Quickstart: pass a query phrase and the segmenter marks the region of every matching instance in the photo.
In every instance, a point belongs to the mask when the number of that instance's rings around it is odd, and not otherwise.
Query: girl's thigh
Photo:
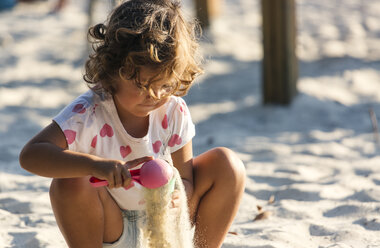
[[[105,187],[101,187],[103,188],[99,190],[99,195],[103,206],[104,216],[104,231],[103,238],[104,242],[113,242],[117,240],[121,235],[123,231],[123,219],[122,212],[120,208],[108,191],[107,191]]]
[[[88,181],[88,177],[82,178],[53,179],[50,189],[50,196],[53,209],[57,222],[63,234],[69,243],[75,244],[81,240],[87,239],[86,236],[88,236],[91,242],[95,242],[100,237],[99,241],[112,242],[116,240],[120,237],[123,230],[123,222],[122,213],[119,207],[105,187],[93,188]]]

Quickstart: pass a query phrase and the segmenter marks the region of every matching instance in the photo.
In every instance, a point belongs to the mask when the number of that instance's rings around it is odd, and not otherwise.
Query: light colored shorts
[[[137,248],[141,247],[140,242],[140,234],[141,236],[140,230],[138,226],[139,221],[143,221],[145,217],[145,212],[136,210],[122,210],[124,225],[123,233],[119,239],[113,243],[103,243],[103,248]]]

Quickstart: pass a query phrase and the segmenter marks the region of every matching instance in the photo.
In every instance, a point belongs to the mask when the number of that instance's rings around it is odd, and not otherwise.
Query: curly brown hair
[[[104,24],[97,24],[89,29],[88,36],[94,51],[89,57],[85,65],[84,79],[92,90],[104,90],[109,93],[114,94],[117,90],[117,85],[119,81],[125,79],[139,81],[139,68],[147,66],[157,71],[161,77],[173,79],[174,85],[170,94],[180,96],[185,95],[196,77],[204,71],[200,68],[201,58],[198,52],[198,38],[201,31],[197,21],[186,21],[181,11],[179,1],[173,0],[129,0],[116,7]],[[144,87],[152,96],[151,82]]]

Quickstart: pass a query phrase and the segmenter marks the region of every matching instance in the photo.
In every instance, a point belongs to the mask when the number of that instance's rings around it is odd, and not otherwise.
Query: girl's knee
[[[206,162],[209,169],[207,173],[216,176],[215,180],[220,182],[225,185],[229,184],[240,187],[238,188],[244,187],[246,174],[245,173],[245,167],[241,159],[237,155],[236,153],[229,149],[224,147],[218,147],[209,151],[207,157]]]
[[[242,161],[237,155],[235,152],[230,149],[223,147],[219,147],[212,150],[214,154],[214,158],[216,163],[216,166],[218,166],[218,170],[223,170],[230,175],[243,176],[245,176],[245,167]]]

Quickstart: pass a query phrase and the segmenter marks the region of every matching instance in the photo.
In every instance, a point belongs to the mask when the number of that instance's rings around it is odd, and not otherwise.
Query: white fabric
[[[188,109],[183,99],[179,97],[171,96],[168,102],[159,108],[151,112],[149,116],[149,129],[147,135],[142,138],[135,138],[128,134],[124,128],[118,116],[112,97],[105,95],[99,95],[90,90],[76,99],[59,113],[53,120],[59,125],[65,135],[68,145],[69,150],[96,155],[103,158],[128,161],[145,156],[150,156],[159,157],[171,161],[170,154],[181,148],[193,138],[195,134],[195,128]],[[141,210],[145,208],[142,194],[141,185],[135,182],[135,186],[128,190],[121,188],[108,190],[122,209],[135,210]]]

